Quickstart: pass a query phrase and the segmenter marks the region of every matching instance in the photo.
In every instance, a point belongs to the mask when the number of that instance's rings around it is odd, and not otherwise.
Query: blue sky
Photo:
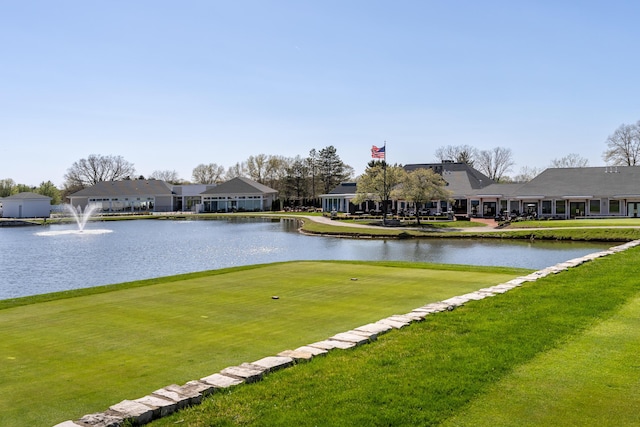
[[[182,179],[190,179],[193,168],[201,163],[215,163],[228,167],[255,154],[306,156],[311,149],[334,145],[342,159],[360,174],[370,159],[370,146],[387,143],[387,161],[402,164],[434,161],[438,146],[467,144],[483,150],[498,146],[512,148],[516,165],[510,174],[515,176],[523,166],[545,168],[552,160],[575,152],[587,158],[592,166],[602,165],[606,139],[620,124],[640,121],[640,58],[638,54],[640,3],[633,1],[387,1],[369,0],[263,1],[63,0],[54,1],[0,0],[0,178],[35,186],[46,179],[62,186],[64,173],[76,161],[92,154],[119,155],[135,165],[137,173],[147,176],[155,170],[176,170]]]

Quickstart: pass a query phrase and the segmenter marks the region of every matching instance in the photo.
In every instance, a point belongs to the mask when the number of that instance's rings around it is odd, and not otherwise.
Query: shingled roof
[[[107,197],[130,196],[144,196],[148,195],[161,196],[169,196],[173,194],[171,187],[164,180],[124,180],[120,181],[103,181],[70,195],[73,197]]]
[[[21,193],[20,193],[9,196],[2,198],[0,198],[0,200],[33,200],[46,199],[51,200],[51,197],[31,192],[23,192]]]
[[[453,196],[464,196],[469,194],[476,190],[481,189],[495,183],[494,181],[479,171],[465,163],[447,162],[441,163],[409,164],[403,167],[408,172],[418,169],[431,169],[442,176],[447,183],[447,190],[451,192]]]
[[[342,182],[327,194],[331,194],[337,195],[341,194],[356,194],[357,190],[357,183],[353,182]]]
[[[237,177],[214,187],[199,194],[204,195],[249,195],[254,195],[258,193],[265,194],[277,193],[278,191],[248,178],[241,177]]]
[[[542,196],[550,198],[597,196],[607,196],[615,198],[640,197],[640,167],[634,166],[608,166],[606,167],[569,168],[549,168],[529,182],[522,185],[518,190],[518,196],[522,198],[528,196]]]

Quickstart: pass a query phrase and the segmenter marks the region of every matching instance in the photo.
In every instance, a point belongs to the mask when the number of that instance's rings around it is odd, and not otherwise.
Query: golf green
[[[404,313],[422,305],[506,281],[527,271],[519,269],[435,265],[385,262],[289,262],[198,275],[178,280],[172,277],[149,286],[134,284],[98,294],[59,299],[0,310],[0,411],[5,426],[45,426],[105,409],[124,399],[135,399],[169,384],[179,384],[211,374],[229,366],[253,360],[313,342],[393,314]]]

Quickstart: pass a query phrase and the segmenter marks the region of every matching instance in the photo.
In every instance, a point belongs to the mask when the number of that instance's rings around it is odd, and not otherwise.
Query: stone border
[[[260,381],[268,373],[289,367],[337,349],[348,349],[374,341],[380,335],[395,329],[400,329],[414,322],[422,321],[429,315],[444,311],[451,311],[467,302],[492,297],[543,277],[561,272],[586,262],[640,245],[640,240],[636,240],[598,252],[557,264],[494,286],[419,307],[406,314],[394,315],[333,336],[325,340],[306,345],[293,350],[285,350],[274,356],[268,356],[253,362],[228,367],[217,373],[179,385],[173,384],[157,390],[146,396],[133,400],[125,400],[109,407],[106,411],[86,415],[76,421],[65,421],[53,427],[120,427],[126,422],[136,425],[142,425],[171,414],[185,407],[200,404],[203,397],[240,384]]]

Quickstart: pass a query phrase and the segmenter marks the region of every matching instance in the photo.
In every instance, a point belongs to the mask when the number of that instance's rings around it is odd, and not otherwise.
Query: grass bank
[[[468,227],[463,231],[455,227],[458,222],[453,222],[438,224],[432,226],[426,225],[420,228],[401,228],[389,227],[361,228],[320,223],[309,220],[303,223],[302,230],[308,233],[332,236],[341,236],[357,238],[450,238],[475,239],[511,239],[584,241],[623,242],[640,239],[640,228],[629,226],[606,227],[584,226],[571,226],[572,221],[567,221],[568,228],[553,227],[545,222],[540,222],[537,228],[531,227],[524,229],[508,229],[491,230],[481,227]]]
[[[523,269],[439,265],[399,262],[291,262],[199,273],[6,301],[0,314],[0,410],[2,426],[48,426],[89,413],[101,411],[122,400],[138,398],[166,385],[200,378],[230,366],[324,339],[336,333],[429,303],[498,283],[525,273]]]
[[[595,227],[604,227],[608,228],[613,227],[640,227],[640,218],[631,218],[622,217],[618,218],[588,219],[553,220],[521,221],[514,222],[510,224],[510,227],[517,228],[545,228],[570,227],[574,228]]]
[[[437,237],[462,238],[485,239],[518,239],[560,241],[588,241],[611,242],[625,242],[640,239],[640,229],[619,227],[613,228],[581,228],[539,228],[504,230],[477,232],[470,231],[466,232],[454,232],[448,233],[444,236],[440,235]]]
[[[640,249],[635,248],[525,285],[506,294],[470,303],[452,312],[435,314],[424,321],[380,337],[377,342],[350,350],[333,352],[326,356],[268,376],[260,383],[240,386],[230,391],[213,395],[201,405],[155,422],[152,426],[290,426],[338,426],[357,425],[386,426],[470,425],[477,426],[510,425],[638,425],[640,418],[638,395],[640,378],[636,354],[640,337],[637,331],[640,289],[635,278],[640,274]]]

